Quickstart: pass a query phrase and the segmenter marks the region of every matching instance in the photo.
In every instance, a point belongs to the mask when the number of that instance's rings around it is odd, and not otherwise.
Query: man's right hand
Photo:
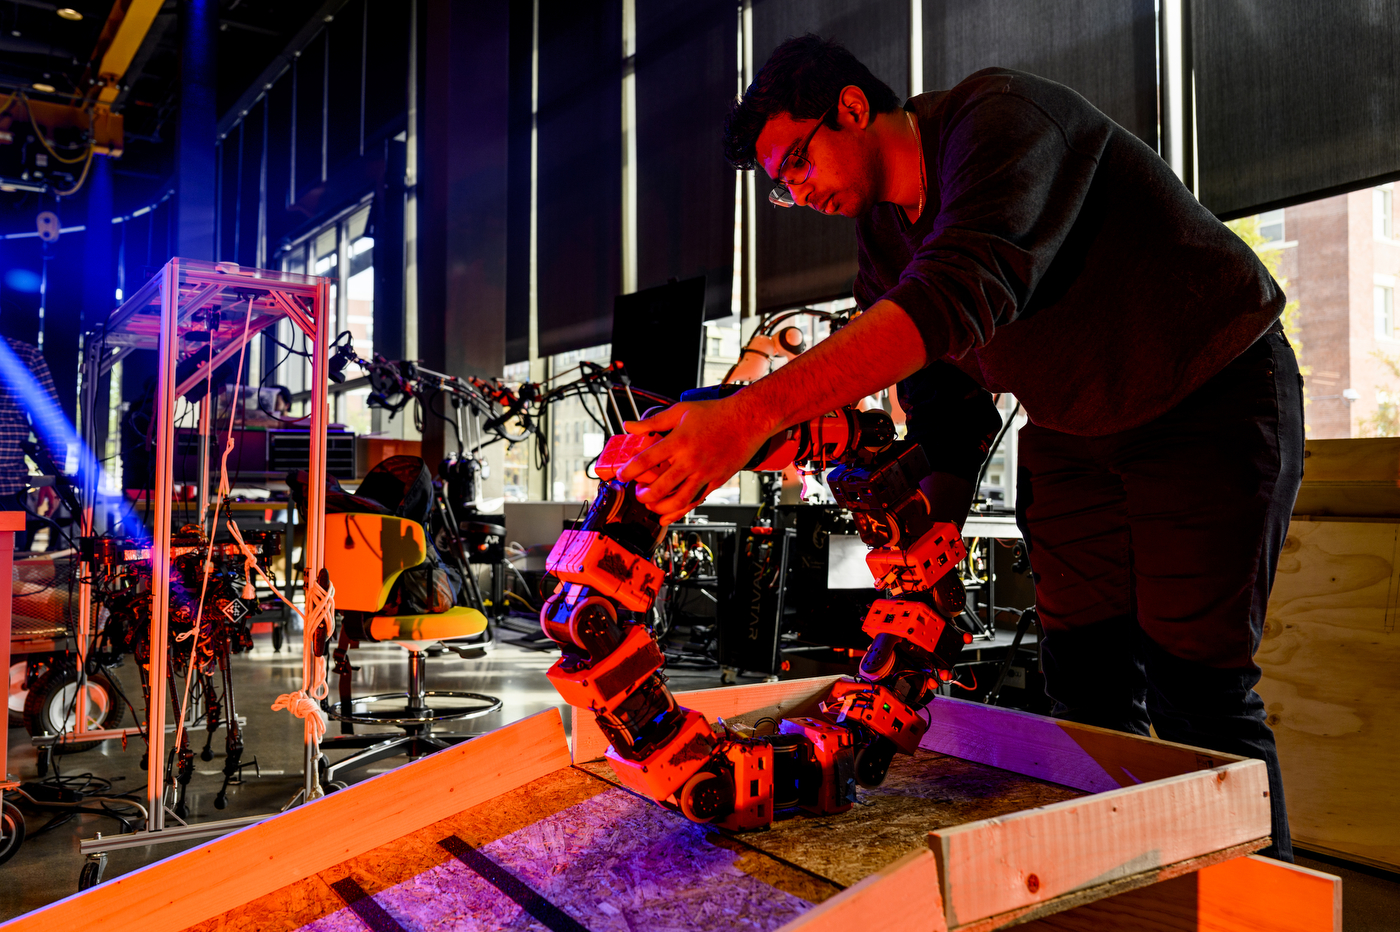
[[[772,425],[746,402],[746,389],[724,399],[677,403],[646,419],[624,424],[628,433],[665,433],[662,439],[633,458],[618,473],[619,480],[638,480],[638,500],[670,523],[694,508],[709,494],[741,470],[764,442],[781,427]]]

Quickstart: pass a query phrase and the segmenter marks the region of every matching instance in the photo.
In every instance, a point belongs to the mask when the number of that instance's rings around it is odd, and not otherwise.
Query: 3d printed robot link
[[[595,467],[603,482],[581,527],[565,532],[550,553],[547,568],[561,583],[540,612],[544,633],[561,645],[562,655],[547,676],[570,705],[592,711],[611,744],[606,754],[620,782],[695,820],[742,831],[768,827],[777,811],[800,808],[818,814],[839,814],[852,806],[856,786],[881,784],[895,753],[914,753],[927,726],[919,713],[950,674],[967,636],[952,623],[963,607],[963,590],[954,569],[966,554],[956,525],[934,520],[918,482],[931,471],[919,445],[896,440],[893,424],[885,413],[847,408],[793,427],[770,439],[746,468],[772,470],[791,464],[832,470],[827,480],[839,503],[854,512],[876,583],[889,597],[874,601],[862,627],[874,639],[860,666],[861,679],[838,680],[816,716],[781,720],[775,735],[747,736],[678,705],[665,683],[663,654],[644,624],[621,616],[629,611],[645,618],[663,581],[663,571],[648,559],[665,533],[658,517],[637,501],[635,483],[616,480],[616,470],[660,437],[646,434],[618,435],[609,440]]]

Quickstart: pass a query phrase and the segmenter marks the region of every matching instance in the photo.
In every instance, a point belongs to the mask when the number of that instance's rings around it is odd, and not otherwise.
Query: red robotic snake
[[[913,753],[927,727],[920,713],[950,674],[963,645],[971,639],[951,621],[962,611],[965,595],[954,569],[966,554],[957,525],[934,520],[918,482],[931,471],[919,445],[898,439],[886,413],[845,408],[787,429],[766,442],[744,469],[772,471],[793,463],[818,468],[836,465],[827,480],[838,502],[854,513],[875,583],[888,596],[873,602],[862,627],[874,639],[860,665],[860,678],[837,681],[816,716],[782,720],[776,734],[754,738],[711,724],[701,713],[679,706],[665,683],[663,654],[645,625],[625,619],[621,609],[643,615],[655,599],[664,574],[649,558],[665,532],[659,517],[636,500],[636,482],[619,482],[615,472],[660,436],[652,434],[615,435],[598,458],[599,492],[580,528],[563,533],[546,564],[561,583],[540,612],[544,634],[560,644],[562,656],[547,675],[569,704],[592,711],[611,744],[606,754],[619,781],[694,820],[743,831],[768,827],[776,811],[800,808],[818,814],[839,814],[852,806],[856,785],[880,785],[895,753]]]

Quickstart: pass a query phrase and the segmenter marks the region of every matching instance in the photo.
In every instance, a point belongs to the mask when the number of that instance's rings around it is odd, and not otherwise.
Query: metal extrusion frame
[[[90,451],[96,439],[97,385],[116,363],[138,349],[154,349],[158,355],[153,441],[153,554],[169,552],[171,535],[176,399],[193,389],[213,369],[233,358],[256,335],[286,318],[312,342],[309,482],[304,550],[306,579],[317,579],[324,565],[323,535],[326,473],[326,432],[329,419],[327,379],[333,308],[329,299],[330,280],[322,277],[240,267],[235,264],[173,258],[157,274],[114,311],[103,329],[86,337],[82,379],[82,440]],[[151,684],[145,733],[149,736],[147,799],[149,819],[143,844],[155,843],[149,836],[164,831],[167,727],[149,727],[168,718],[166,689],[171,569],[170,559],[152,559]],[[92,590],[86,578],[79,584],[78,631],[80,683],[75,707],[85,709],[86,656],[92,631]],[[97,469],[83,470],[82,535],[94,534]],[[303,798],[315,798],[319,784],[314,744],[305,743]],[[201,447],[199,492],[201,521],[207,520],[211,469],[206,445]],[[177,365],[207,348],[208,358],[193,372],[177,383]],[[201,434],[207,437],[213,413],[207,395],[201,404]],[[87,716],[79,714],[68,740],[85,740]],[[303,654],[310,649],[314,632],[303,630]]]

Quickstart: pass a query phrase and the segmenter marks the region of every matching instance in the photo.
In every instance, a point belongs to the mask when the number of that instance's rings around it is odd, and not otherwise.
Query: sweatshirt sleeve
[[[904,308],[919,328],[930,359],[961,356],[991,339],[997,327],[1013,322],[1026,306],[1077,217],[1113,125],[1086,104],[1081,120],[1073,113],[1056,118],[1034,101],[1016,92],[1016,79],[1002,74],[984,82],[981,89],[953,105],[939,128],[937,157],[929,167],[930,205],[938,205],[932,228],[895,285],[882,296]]]

